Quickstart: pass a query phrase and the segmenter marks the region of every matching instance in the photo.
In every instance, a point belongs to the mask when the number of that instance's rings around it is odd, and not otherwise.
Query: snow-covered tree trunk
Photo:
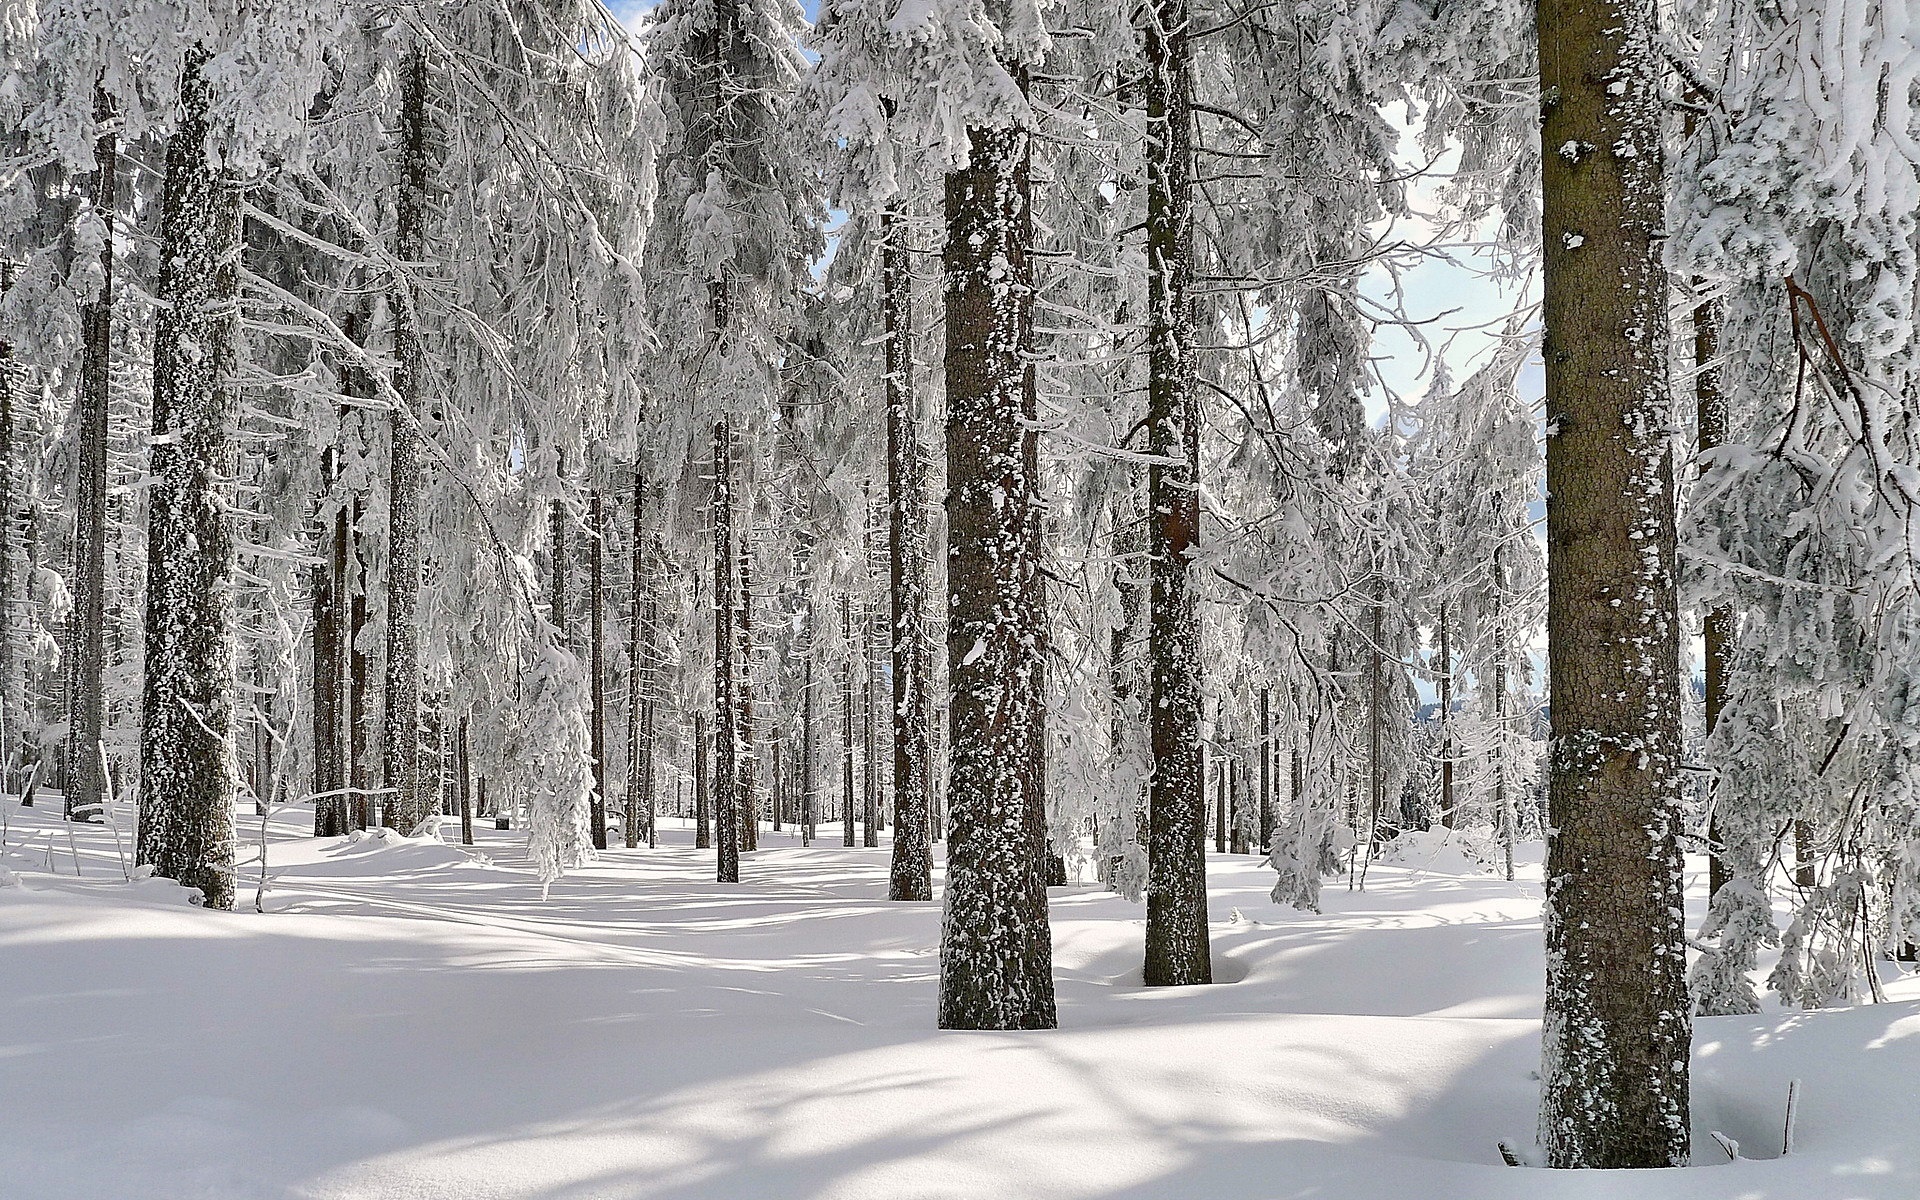
[[[742,808],[740,792],[741,712],[737,672],[739,579],[733,532],[733,435],[728,421],[717,422],[714,435],[714,567],[715,697],[716,712],[713,798],[718,882],[738,883]]]
[[[421,578],[420,511],[421,470],[419,425],[426,370],[420,307],[423,297],[416,281],[409,276],[394,288],[396,369],[392,380],[398,406],[389,416],[389,464],[386,643],[382,743],[386,825],[409,835],[427,815],[427,799],[421,792],[419,719],[421,677],[417,612]],[[425,48],[416,45],[402,62],[399,184],[396,205],[395,255],[414,272],[424,263],[428,172],[427,113],[429,69]]]
[[[627,700],[628,770],[624,840],[627,848],[637,848],[639,829],[635,807],[645,802],[649,845],[653,845],[653,745],[652,710],[655,665],[653,661],[654,583],[648,560],[646,486],[643,474],[634,473],[629,618],[629,667]]]
[[[1692,309],[1697,454],[1704,455],[1725,445],[1729,435],[1728,401],[1719,388],[1718,336],[1712,303],[1701,302]],[[1736,615],[1731,605],[1711,605],[1702,617],[1704,693],[1703,738],[1710,739],[1727,704],[1736,635]],[[1709,821],[1709,897],[1715,895],[1730,878],[1716,814]]]
[[[1439,707],[1440,804],[1442,824],[1446,829],[1454,829],[1456,822],[1454,791],[1454,747],[1452,739],[1452,717],[1454,670],[1451,642],[1450,606],[1443,600],[1437,618],[1438,663],[1436,678]]]
[[[23,370],[15,361],[12,344],[0,339],[0,793],[6,788],[6,772],[12,768],[14,746],[20,734],[20,715],[15,700],[16,657],[14,651],[14,610],[13,513],[16,471],[14,446],[16,395],[21,389]],[[0,256],[0,299],[14,284],[16,266],[11,260]]]
[[[754,581],[752,569],[751,490],[746,490],[743,497],[747,502],[736,507],[734,521],[740,528],[735,540],[739,579],[737,610],[738,652],[735,662],[737,707],[739,800],[740,812],[740,850],[756,851],[760,817],[758,762],[760,750],[755,721],[754,688],[755,682]],[[742,473],[751,480],[752,462],[742,462]]]
[[[1047,896],[1032,838],[1040,795],[1029,744],[1044,720],[1039,666],[1045,652],[1038,533],[1043,514],[1035,461],[1037,396],[1033,356],[1033,286],[1030,133],[1004,125],[969,129],[970,160],[945,180],[947,470],[950,835],[942,944],[939,1019],[940,1028],[1052,1028],[1057,1026]]]
[[[1546,916],[1547,970],[1539,1137],[1553,1167],[1625,1168],[1680,1165],[1688,1161],[1690,1040],[1680,860],[1681,760],[1667,318],[1660,57],[1653,0],[1542,0],[1537,11],[1543,103],[1544,354],[1547,380],[1550,705],[1553,730]]]
[[[1271,846],[1275,822],[1273,808],[1273,756],[1274,746],[1272,732],[1271,689],[1263,686],[1260,692],[1259,838],[1258,847],[1264,854]]]
[[[589,497],[589,635],[591,639],[589,654],[591,710],[590,751],[593,758],[594,793],[590,810],[591,839],[596,850],[607,849],[606,694],[604,652],[605,631],[604,568],[605,515],[601,492],[596,488]]]
[[[893,869],[887,880],[888,900],[933,900],[933,868],[929,851],[933,742],[925,673],[927,628],[927,501],[914,390],[914,277],[903,215],[891,208],[881,219],[881,313],[887,338],[887,527],[893,658]]]
[[[69,655],[66,815],[71,818],[97,822],[103,819],[105,788],[102,740],[105,699],[104,695],[108,453],[113,296],[113,228],[117,207],[117,137],[110,130],[97,136],[90,198],[93,216],[100,224],[98,292],[82,311],[82,359],[76,434],[78,457],[73,554],[73,605],[69,617]],[[94,117],[103,126],[112,120],[113,106],[104,89],[96,87]]]
[[[236,384],[236,288],[240,251],[239,192],[217,167],[209,129],[210,86],[199,72],[208,55],[196,48],[181,71],[178,121],[168,140],[161,206],[148,514],[145,679],[141,744],[141,804],[136,855],[158,874],[199,890],[207,907],[232,908],[235,776],[232,738],[234,662],[232,571],[233,548],[228,487]]]
[[[349,797],[340,790],[348,786],[343,755],[342,722],[345,715],[345,628],[343,601],[347,590],[348,516],[343,504],[324,528],[323,540],[328,560],[313,567],[312,691],[313,791],[320,798],[315,801],[315,837],[343,837],[350,828]],[[330,491],[338,475],[338,446],[327,448],[322,474],[323,488]]]
[[[856,659],[853,648],[853,630],[850,595],[842,593],[843,642],[845,649],[842,680],[842,759],[843,781],[842,795],[843,847],[855,846],[855,821],[854,812],[855,778],[854,730],[857,713],[855,699],[854,676]]]
[[[712,829],[708,740],[705,714],[696,711],[693,718],[693,743],[692,750],[694,785],[695,849],[708,849],[712,847],[711,833]]]
[[[1211,983],[1204,842],[1206,811],[1200,718],[1199,620],[1189,574],[1199,540],[1199,423],[1195,392],[1192,302],[1188,293],[1193,267],[1192,57],[1187,0],[1154,0],[1141,8],[1146,64],[1147,169],[1148,385],[1150,553],[1149,647],[1151,678],[1148,708],[1154,765],[1149,802],[1149,865],[1144,980],[1148,986]]]

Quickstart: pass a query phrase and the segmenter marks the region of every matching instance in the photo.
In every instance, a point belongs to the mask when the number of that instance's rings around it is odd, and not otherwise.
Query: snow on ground
[[[764,832],[736,887],[712,883],[710,857],[673,821],[659,851],[616,849],[540,898],[517,833],[480,829],[477,849],[375,835],[351,841],[299,837],[305,812],[277,821],[269,858],[279,878],[264,915],[251,912],[253,864],[235,915],[195,910],[170,883],[124,883],[108,832],[83,827],[72,845],[45,797],[31,811],[8,805],[9,876],[0,876],[0,1199],[351,1198],[762,1200],[809,1197],[1179,1200],[1916,1200],[1920,1184],[1920,985],[1899,979],[1885,1005],[1699,1022],[1695,1082],[1698,1168],[1654,1173],[1552,1172],[1501,1167],[1495,1142],[1531,1140],[1541,968],[1538,865],[1508,884],[1444,845],[1373,864],[1362,892],[1329,880],[1324,917],[1279,910],[1265,898],[1271,875],[1248,857],[1211,858],[1216,986],[1149,990],[1138,986],[1142,911],[1089,885],[1052,892],[1061,1030],[1042,1033],[943,1033],[934,1029],[938,907],[885,902],[886,853]],[[1804,1081],[1795,1154],[1777,1157],[1787,1080]],[[1731,1135],[1755,1161],[1728,1163],[1707,1130]]]

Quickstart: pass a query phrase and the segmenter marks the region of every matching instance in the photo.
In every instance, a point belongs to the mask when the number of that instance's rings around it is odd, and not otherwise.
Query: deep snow
[[[1324,917],[1280,910],[1265,898],[1272,874],[1247,857],[1210,857],[1216,985],[1149,991],[1138,986],[1141,910],[1088,884],[1052,892],[1061,1030],[1039,1034],[944,1033],[934,1030],[938,905],[886,903],[886,853],[764,832],[736,887],[711,883],[711,861],[677,822],[659,851],[617,849],[555,885],[545,903],[522,857],[522,833],[480,829],[477,849],[376,836],[352,842],[299,837],[305,811],[276,821],[270,859],[279,876],[265,915],[252,912],[254,864],[242,869],[242,913],[203,913],[162,880],[125,884],[107,831],[78,829],[80,879],[53,799],[8,811],[11,879],[0,875],[0,1200],[300,1197],[780,1200],[787,1197],[1441,1200],[1632,1197],[1636,1200],[1913,1200],[1920,1195],[1920,980],[1896,979],[1885,1005],[1699,1022],[1695,1071],[1696,1169],[1651,1173],[1549,1172],[1500,1166],[1495,1142],[1531,1140],[1541,978],[1538,865],[1507,884],[1449,846],[1372,865],[1363,892],[1329,880]],[[1804,1081],[1794,1156],[1777,1158],[1787,1080]],[[1722,1130],[1759,1160],[1728,1164],[1707,1130]]]

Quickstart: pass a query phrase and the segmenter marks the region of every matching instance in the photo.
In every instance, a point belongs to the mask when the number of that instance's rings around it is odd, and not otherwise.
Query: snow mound
[[[1488,873],[1491,869],[1485,849],[1467,836],[1456,831],[1442,830],[1406,830],[1382,846],[1378,854],[1378,861],[1403,866],[1410,870],[1435,874],[1473,876]]]

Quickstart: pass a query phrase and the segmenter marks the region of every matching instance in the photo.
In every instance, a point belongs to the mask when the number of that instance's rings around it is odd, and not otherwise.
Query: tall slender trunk
[[[1259,821],[1259,833],[1258,848],[1264,852],[1271,847],[1275,823],[1273,808],[1273,745],[1270,688],[1262,687],[1260,694],[1260,712]]]
[[[715,426],[714,566],[716,707],[714,803],[718,882],[734,883],[739,881],[742,806],[740,793],[741,715],[736,656],[738,645],[738,561],[733,538],[733,497],[732,432],[724,419]]]
[[[111,130],[97,136],[90,201],[105,230],[100,249],[101,290],[82,312],[83,345],[77,435],[78,462],[74,535],[73,606],[69,618],[71,669],[69,679],[67,756],[70,774],[64,796],[67,817],[94,822],[102,820],[105,797],[103,748],[107,510],[109,414],[113,295],[113,229],[117,212],[117,138]],[[113,118],[113,106],[103,87],[95,87],[94,118],[104,128]]]
[[[1453,829],[1456,824],[1454,792],[1454,749],[1452,739],[1453,671],[1449,605],[1443,600],[1437,617],[1438,660],[1437,683],[1440,731],[1439,746],[1441,790],[1441,818],[1444,828]]]
[[[903,215],[890,209],[882,218],[882,298],[885,329],[892,694],[894,836],[889,884],[889,900],[912,901],[931,899],[931,719],[926,647],[927,535],[925,480],[918,430],[912,350],[913,308],[911,261]]]
[[[1188,570],[1199,541],[1198,464],[1199,428],[1193,352],[1194,311],[1189,292],[1193,267],[1193,165],[1191,52],[1187,0],[1151,0],[1140,9],[1145,26],[1147,150],[1147,257],[1149,277],[1148,419],[1150,451],[1157,457],[1149,470],[1151,589],[1149,602],[1150,724],[1154,763],[1150,792],[1149,874],[1144,979],[1148,986],[1211,983],[1206,891],[1204,766],[1201,753],[1199,623]]]
[[[693,745],[692,749],[694,784],[695,849],[707,849],[712,847],[711,832],[712,825],[709,780],[706,721],[704,714],[696,712],[693,718]]]
[[[741,505],[736,518],[741,530],[737,538],[740,587],[738,610],[739,648],[737,685],[740,750],[739,764],[741,823],[741,850],[756,851],[761,809],[759,794],[759,741],[756,735],[754,693],[754,587],[751,552],[751,503]],[[752,462],[742,462],[743,473],[751,477]]]
[[[410,835],[428,813],[420,779],[420,666],[418,652],[417,602],[421,579],[420,514],[421,469],[419,416],[423,407],[425,355],[420,318],[421,289],[410,277],[394,286],[396,368],[392,380],[401,405],[390,414],[389,513],[386,644],[382,742],[386,825]],[[414,271],[424,264],[428,161],[426,115],[429,81],[426,50],[416,44],[403,61],[401,75],[400,175],[396,211],[395,254]]]
[[[1682,808],[1675,544],[1667,315],[1670,286],[1664,266],[1663,74],[1654,0],[1540,0],[1537,13],[1543,104],[1544,361],[1546,366],[1549,679],[1552,733],[1540,1142],[1552,1167],[1628,1168],[1679,1165],[1688,1161],[1690,1031],[1679,831]]]
[[[800,756],[800,779],[802,846],[810,846],[816,832],[817,804],[814,768],[814,717],[815,713],[813,641],[811,631],[811,606],[809,605],[807,644],[803,666],[801,743]]]
[[[1374,602],[1371,608],[1370,645],[1368,663],[1369,696],[1368,701],[1369,727],[1369,843],[1376,846],[1382,841],[1382,820],[1385,804],[1384,724],[1385,720],[1385,670],[1382,645],[1384,633],[1384,605],[1379,597],[1384,583],[1376,573],[1374,580]]]
[[[343,506],[323,528],[323,542],[329,557],[313,568],[312,700],[313,791],[316,795],[314,833],[320,837],[342,837],[349,831],[349,797],[340,790],[346,786],[342,757],[344,615],[341,602],[345,590],[346,518]],[[338,477],[339,448],[330,446],[323,454],[323,497],[331,494]]]
[[[879,817],[878,757],[876,753],[876,726],[874,708],[876,674],[874,660],[878,647],[871,616],[877,609],[871,587],[863,589],[861,632],[862,640],[862,685],[861,692],[862,726],[861,753],[862,759],[863,845],[868,848],[878,847]],[[874,564],[874,524],[870,485],[863,488],[863,497],[867,498],[863,528],[863,553],[869,575]]]
[[[1720,389],[1718,370],[1718,327],[1711,303],[1700,303],[1692,309],[1697,420],[1697,452],[1703,454],[1726,445],[1728,437],[1728,404]],[[1710,739],[1726,706],[1737,625],[1734,609],[1727,605],[1710,606],[1703,619],[1704,735]],[[1717,893],[1730,877],[1721,849],[1720,824],[1715,804],[1709,822],[1709,897]]]
[[[855,846],[854,789],[854,726],[856,718],[855,694],[853,684],[855,656],[853,645],[850,599],[843,593],[842,602],[843,634],[846,650],[843,672],[843,738],[842,755],[843,777],[843,846],[850,847]]]
[[[353,575],[352,596],[349,608],[347,667],[349,687],[348,706],[348,760],[354,828],[361,830],[370,828],[375,821],[374,800],[370,794],[373,784],[369,746],[373,716],[370,703],[370,664],[363,648],[363,634],[371,620],[367,585],[368,569],[359,532],[363,502],[356,495],[352,507],[350,551]]]
[[[1041,796],[1031,741],[1043,725],[1039,667],[1046,650],[1038,552],[1041,515],[1036,455],[1030,134],[1022,128],[972,128],[970,162],[945,180],[946,374],[948,393],[947,475],[950,835],[942,942],[939,1023],[941,1028],[1052,1028],[1057,1025],[1047,896],[1032,838]],[[1024,91],[1027,72],[1015,67],[1015,77]]]
[[[13,762],[14,740],[22,723],[16,703],[16,665],[13,618],[15,573],[13,564],[15,393],[23,372],[13,359],[12,345],[0,339],[0,792],[9,785],[6,776]],[[0,256],[0,298],[13,286],[16,268],[14,261]]]
[[[628,763],[627,793],[623,826],[626,848],[638,847],[639,828],[636,810],[643,798],[651,800],[652,749],[650,732],[642,710],[651,699],[652,654],[650,608],[653,580],[648,569],[646,519],[646,493],[644,475],[634,472],[629,619],[629,668],[627,701]],[[648,833],[652,845],[652,824],[649,812]]]
[[[200,72],[209,55],[196,46],[182,70],[178,122],[168,141],[161,207],[160,270],[154,348],[144,700],[141,743],[142,787],[136,857],[160,875],[199,889],[208,908],[233,907],[234,818],[232,534],[223,482],[231,473],[229,432],[235,406],[237,265],[241,247],[238,190],[214,168],[208,116],[212,90]]]
[[[459,718],[456,751],[456,787],[463,845],[474,845],[473,825],[472,782],[470,720],[468,713],[463,712]]]
[[[597,488],[590,492],[589,505],[589,606],[590,644],[589,655],[591,714],[590,740],[595,788],[590,807],[591,837],[594,847],[599,850],[607,849],[606,700],[604,652],[605,629],[604,572],[604,547],[606,528],[602,495]]]

